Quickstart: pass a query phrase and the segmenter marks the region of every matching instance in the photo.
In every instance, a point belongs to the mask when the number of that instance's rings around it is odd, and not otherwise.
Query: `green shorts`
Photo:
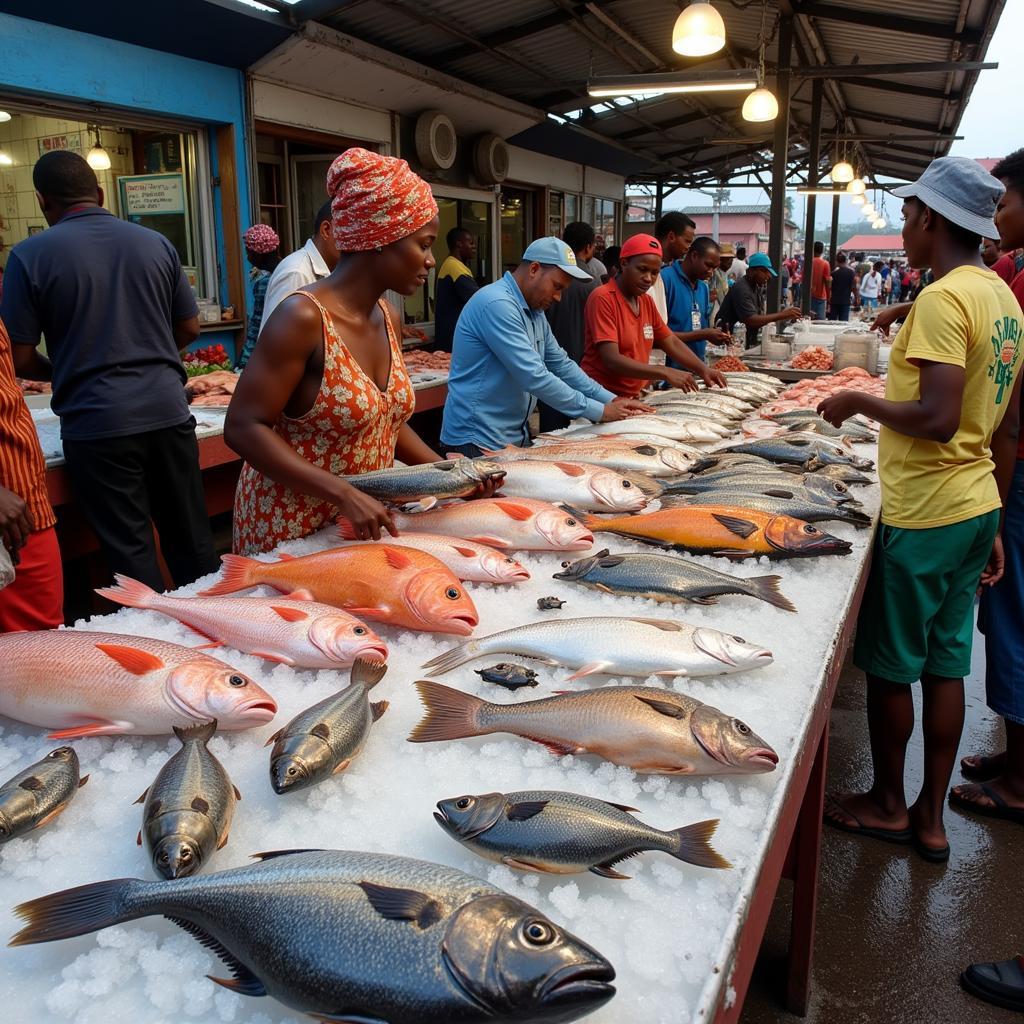
[[[980,576],[990,556],[999,521],[998,509],[959,523],[930,529],[907,529],[881,524],[876,537],[871,570],[858,622],[853,662],[868,674],[893,682],[912,683],[925,675],[951,679],[965,677],[970,673],[974,624],[973,603]]]

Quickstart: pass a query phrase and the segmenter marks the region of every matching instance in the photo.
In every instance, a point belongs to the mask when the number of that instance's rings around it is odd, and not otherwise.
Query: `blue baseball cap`
[[[554,266],[576,279],[586,281],[593,280],[592,275],[578,266],[575,253],[570,246],[557,237],[543,237],[532,242],[525,251],[522,258],[524,262],[534,262],[544,265]]]
[[[756,253],[748,257],[747,262],[748,268],[763,268],[768,270],[774,278],[778,276],[767,254],[761,253]]]

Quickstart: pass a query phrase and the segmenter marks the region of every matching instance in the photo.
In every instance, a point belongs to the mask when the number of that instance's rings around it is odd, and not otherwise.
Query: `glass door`
[[[327,198],[326,181],[328,171],[337,153],[292,155],[290,159],[293,199],[292,220],[295,230],[294,236],[296,248],[301,247],[313,233],[314,220],[317,212]]]
[[[503,270],[513,270],[519,265],[524,251],[533,237],[533,205],[534,195],[531,191],[515,188],[503,188],[501,194],[501,257]]]

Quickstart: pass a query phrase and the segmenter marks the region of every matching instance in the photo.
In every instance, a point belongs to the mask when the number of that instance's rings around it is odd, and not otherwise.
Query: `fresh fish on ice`
[[[653,478],[665,477],[687,472],[694,458],[685,456],[665,443],[667,439],[659,438],[660,444],[650,444],[609,437],[595,440],[568,442],[552,442],[528,448],[507,447],[491,454],[492,458],[504,464],[516,461],[549,461],[553,459],[601,466],[624,473],[640,473]]]
[[[51,750],[44,758],[28,767],[0,786],[0,846],[50,823],[64,811],[82,786],[88,782],[89,775],[80,777],[79,759],[73,748],[66,746]]]
[[[483,459],[451,459],[437,463],[387,468],[341,478],[357,489],[383,502],[398,504],[434,497],[440,500],[466,497],[472,494],[485,482],[500,482],[504,472],[501,466]]]
[[[492,682],[512,690],[528,686],[532,687],[538,685],[537,675],[535,671],[524,666],[512,663],[499,663],[488,668],[474,671],[486,682]]]
[[[639,511],[661,493],[661,487],[654,479],[637,476],[625,476],[618,472],[597,466],[566,461],[554,461],[548,462],[524,460],[502,464],[507,472],[500,489],[502,496],[514,498],[529,498],[551,502],[565,502],[575,507],[593,511]]]
[[[714,442],[727,435],[727,431],[708,421],[685,421],[655,414],[632,417],[626,422],[611,422],[590,424],[558,435],[550,435],[560,440],[567,440],[628,432],[632,434],[647,434],[682,441],[699,441]]]
[[[729,505],[771,514],[785,515],[809,523],[814,523],[835,521],[848,523],[859,529],[866,528],[872,524],[871,517],[850,504],[836,504],[795,495],[787,497],[774,493],[751,493],[728,489],[693,495],[673,495],[662,500],[661,508],[681,508],[712,505],[716,506]]]
[[[538,610],[544,611],[551,610],[558,610],[562,608],[566,602],[556,597],[549,596],[547,597],[542,597],[537,600],[537,604]]]

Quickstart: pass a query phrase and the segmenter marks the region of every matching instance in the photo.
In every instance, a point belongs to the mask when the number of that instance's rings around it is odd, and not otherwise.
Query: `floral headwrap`
[[[277,250],[280,244],[279,238],[275,231],[268,225],[260,223],[253,226],[246,230],[243,236],[244,245],[247,250],[257,254],[268,254]]]

